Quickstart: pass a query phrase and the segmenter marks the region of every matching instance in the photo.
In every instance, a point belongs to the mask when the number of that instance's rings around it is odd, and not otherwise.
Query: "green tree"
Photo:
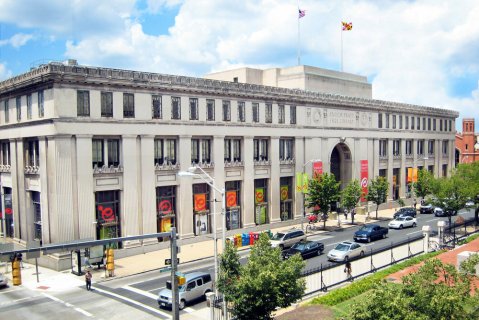
[[[240,258],[234,245],[230,240],[226,244],[224,252],[220,256],[220,262],[217,287],[219,291],[223,293],[227,296],[234,294],[229,290],[234,290],[234,286],[231,285],[235,280],[239,278],[241,266],[240,262]]]
[[[404,277],[402,284],[384,282],[377,285],[361,302],[354,306],[350,316],[352,320],[394,319],[417,320],[431,320],[454,319],[459,320],[478,319],[477,309],[468,306],[476,306],[479,301],[479,294],[471,295],[471,278],[468,274],[457,271],[454,265],[444,264],[438,259],[427,260],[417,272]]]
[[[433,174],[427,170],[423,169],[418,171],[417,182],[413,182],[415,196],[416,195],[423,199],[428,195],[432,193],[432,186],[434,178]]]
[[[354,213],[352,209],[356,207],[360,200],[362,193],[362,189],[358,180],[351,180],[341,192],[341,206],[346,209],[351,213],[352,224],[354,224]]]
[[[237,249],[228,246],[224,254],[230,257],[224,260],[230,262],[222,264],[220,274],[227,275],[234,275],[230,278],[220,277],[218,287],[223,289],[226,299],[232,306],[232,313],[238,320],[265,320],[272,319],[272,312],[278,307],[284,308],[299,300],[305,292],[305,280],[301,276],[301,271],[305,264],[300,255],[295,255],[289,259],[283,261],[280,248],[272,248],[267,234],[263,233],[252,248],[248,262],[239,268],[239,274],[236,275],[237,262],[229,260],[237,260],[239,264],[239,257],[226,251]],[[233,270],[226,270],[229,266],[233,266]]]
[[[340,194],[340,182],[336,181],[334,174],[328,173],[323,174],[310,180],[308,187],[308,192],[305,198],[305,203],[308,208],[315,208],[319,207],[319,211],[322,215],[320,216],[324,223],[324,228],[325,228],[331,206],[331,203],[335,202],[339,200]],[[316,215],[319,212],[315,211]]]
[[[462,179],[463,179],[468,187],[469,199],[474,201],[476,203],[475,214],[475,218],[476,224],[479,224],[479,208],[477,204],[479,200],[479,162],[475,162],[470,164],[459,164],[457,168],[455,173]]]
[[[376,179],[372,179],[368,185],[368,189],[367,200],[372,202],[376,204],[376,220],[378,217],[378,211],[379,205],[386,202],[389,187],[389,183],[387,182],[386,178],[381,176],[377,176]]]

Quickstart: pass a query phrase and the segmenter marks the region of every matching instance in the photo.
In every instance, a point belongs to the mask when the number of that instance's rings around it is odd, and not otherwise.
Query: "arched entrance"
[[[338,143],[333,149],[331,153],[330,162],[330,172],[335,175],[336,180],[341,183],[341,190],[352,180],[352,161],[351,152],[348,146],[344,143]]]

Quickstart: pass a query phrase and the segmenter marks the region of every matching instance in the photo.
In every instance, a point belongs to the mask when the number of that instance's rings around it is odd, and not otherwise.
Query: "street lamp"
[[[221,195],[222,199],[222,216],[223,214],[222,223],[222,239],[223,251],[225,247],[226,237],[226,221],[225,198],[225,189],[215,186],[215,180],[206,172],[202,168],[198,166],[189,167],[187,171],[182,171],[178,172],[178,177],[199,177],[212,188]],[[212,215],[213,219],[213,228],[214,250],[214,270],[215,288],[217,293],[218,269],[218,255],[217,236],[216,213],[216,200],[213,205],[213,211]],[[201,173],[195,173],[198,169]]]
[[[305,197],[305,195],[304,190],[302,191],[303,197],[303,204],[302,202],[303,208],[303,215],[301,219],[301,228],[303,231],[304,227],[304,219],[306,215]],[[315,162],[319,162],[322,160],[318,159],[311,159],[302,165],[303,177],[305,173],[305,167],[310,163]]]

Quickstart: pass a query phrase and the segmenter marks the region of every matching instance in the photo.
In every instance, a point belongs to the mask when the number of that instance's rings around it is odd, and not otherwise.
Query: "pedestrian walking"
[[[344,216],[345,220],[347,220],[348,214],[348,212],[346,208],[345,207],[343,214],[344,212]]]
[[[89,292],[91,289],[91,285],[92,275],[90,271],[91,270],[88,270],[85,275],[86,287],[86,288]]]
[[[415,198],[413,201],[414,208],[416,211],[417,202]]]
[[[351,264],[348,260],[345,265],[344,272],[345,272],[347,276],[347,280],[353,281],[351,280],[353,280],[352,275],[352,269]]]

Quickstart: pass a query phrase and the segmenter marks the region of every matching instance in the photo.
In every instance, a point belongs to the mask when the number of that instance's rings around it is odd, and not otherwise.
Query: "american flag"
[[[352,22],[342,22],[342,30],[344,31],[348,31],[352,30],[353,26]]]
[[[305,16],[306,14],[305,10],[298,9],[299,13],[299,18],[301,18]]]

